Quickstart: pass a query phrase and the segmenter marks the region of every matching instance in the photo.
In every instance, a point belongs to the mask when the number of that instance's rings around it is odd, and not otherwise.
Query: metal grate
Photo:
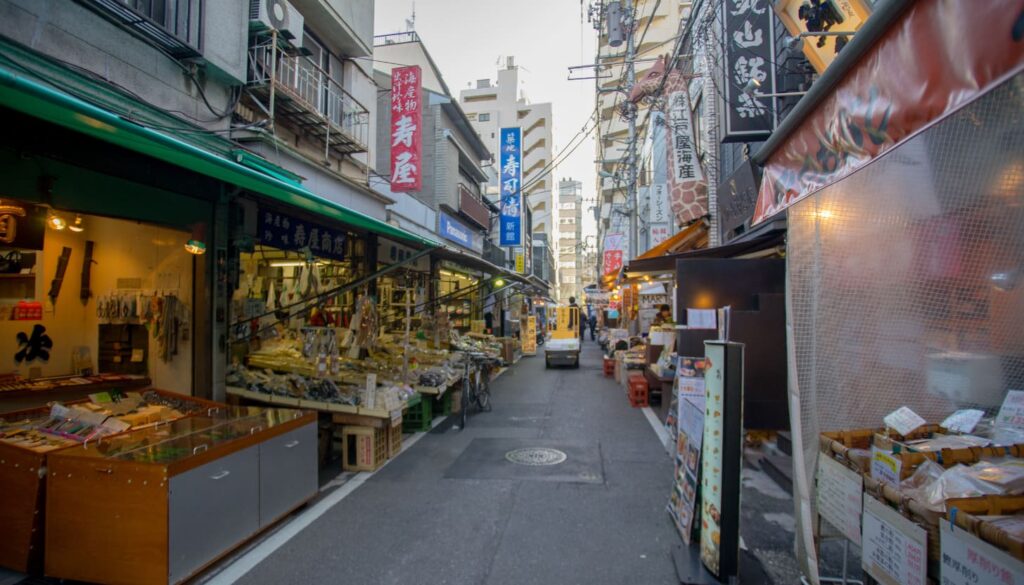
[[[85,5],[152,42],[174,58],[185,59],[201,57],[200,26],[202,19],[202,0],[78,0]]]
[[[813,486],[819,431],[881,426],[882,416],[906,404],[930,422],[939,422],[954,410],[974,405],[993,414],[1007,389],[1024,389],[1024,78],[1021,74],[845,179],[790,208],[787,253],[797,383],[800,397],[799,420],[807,485]],[[935,362],[943,359],[971,364],[941,380]],[[956,401],[934,389],[943,387],[963,393]],[[812,518],[803,517],[806,531]]]

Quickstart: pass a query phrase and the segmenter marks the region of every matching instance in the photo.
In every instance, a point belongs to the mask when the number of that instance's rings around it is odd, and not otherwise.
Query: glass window
[[[478,121],[485,122],[490,121],[490,113],[480,113],[478,117]]]

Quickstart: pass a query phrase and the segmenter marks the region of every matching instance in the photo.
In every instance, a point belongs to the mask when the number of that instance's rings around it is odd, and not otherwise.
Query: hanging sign
[[[677,70],[673,70],[667,78],[665,87],[667,98],[667,126],[666,130],[667,177],[669,184],[669,201],[672,214],[677,225],[685,225],[707,215],[707,188],[697,150],[690,104],[685,80]]]
[[[419,66],[398,67],[392,70],[391,113],[390,139],[391,143],[391,191],[398,192],[421,191],[422,185],[422,105],[421,70]]]
[[[624,234],[618,233],[606,235],[604,243],[603,254],[603,261],[602,274],[606,276],[617,274],[622,269],[624,253],[623,249],[624,245]]]
[[[500,128],[499,159],[500,183],[500,204],[499,231],[500,246],[523,246],[521,164],[521,128]]]
[[[302,250],[307,248],[316,257],[345,260],[347,234],[343,229],[330,228],[275,211],[267,209],[261,209],[258,214],[258,231],[260,242],[264,245],[283,250]]]
[[[726,60],[725,73],[730,79],[724,84],[725,114],[725,134],[721,142],[752,142],[766,139],[776,127],[775,109],[771,97],[757,97],[756,93],[773,94],[777,92],[774,66],[775,48],[774,16],[770,2],[754,0],[727,0],[722,4],[725,27]],[[759,84],[754,94],[744,91],[752,80]]]
[[[525,274],[526,272],[525,252],[524,252],[523,248],[517,248],[515,252],[515,271],[520,274]]]

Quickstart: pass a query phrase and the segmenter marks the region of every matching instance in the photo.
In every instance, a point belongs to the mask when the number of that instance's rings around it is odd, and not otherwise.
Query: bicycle
[[[463,360],[464,370],[460,407],[460,429],[465,429],[469,408],[472,404],[476,404],[477,408],[480,412],[491,412],[490,393],[489,386],[491,375],[491,369],[497,360],[485,354],[477,352],[466,352]]]

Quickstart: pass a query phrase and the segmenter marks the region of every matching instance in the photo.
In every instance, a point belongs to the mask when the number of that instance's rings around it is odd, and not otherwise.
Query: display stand
[[[729,582],[719,580],[704,567],[700,560],[699,548],[695,546],[687,547],[681,544],[671,548],[671,555],[680,585],[715,585],[724,584]]]

